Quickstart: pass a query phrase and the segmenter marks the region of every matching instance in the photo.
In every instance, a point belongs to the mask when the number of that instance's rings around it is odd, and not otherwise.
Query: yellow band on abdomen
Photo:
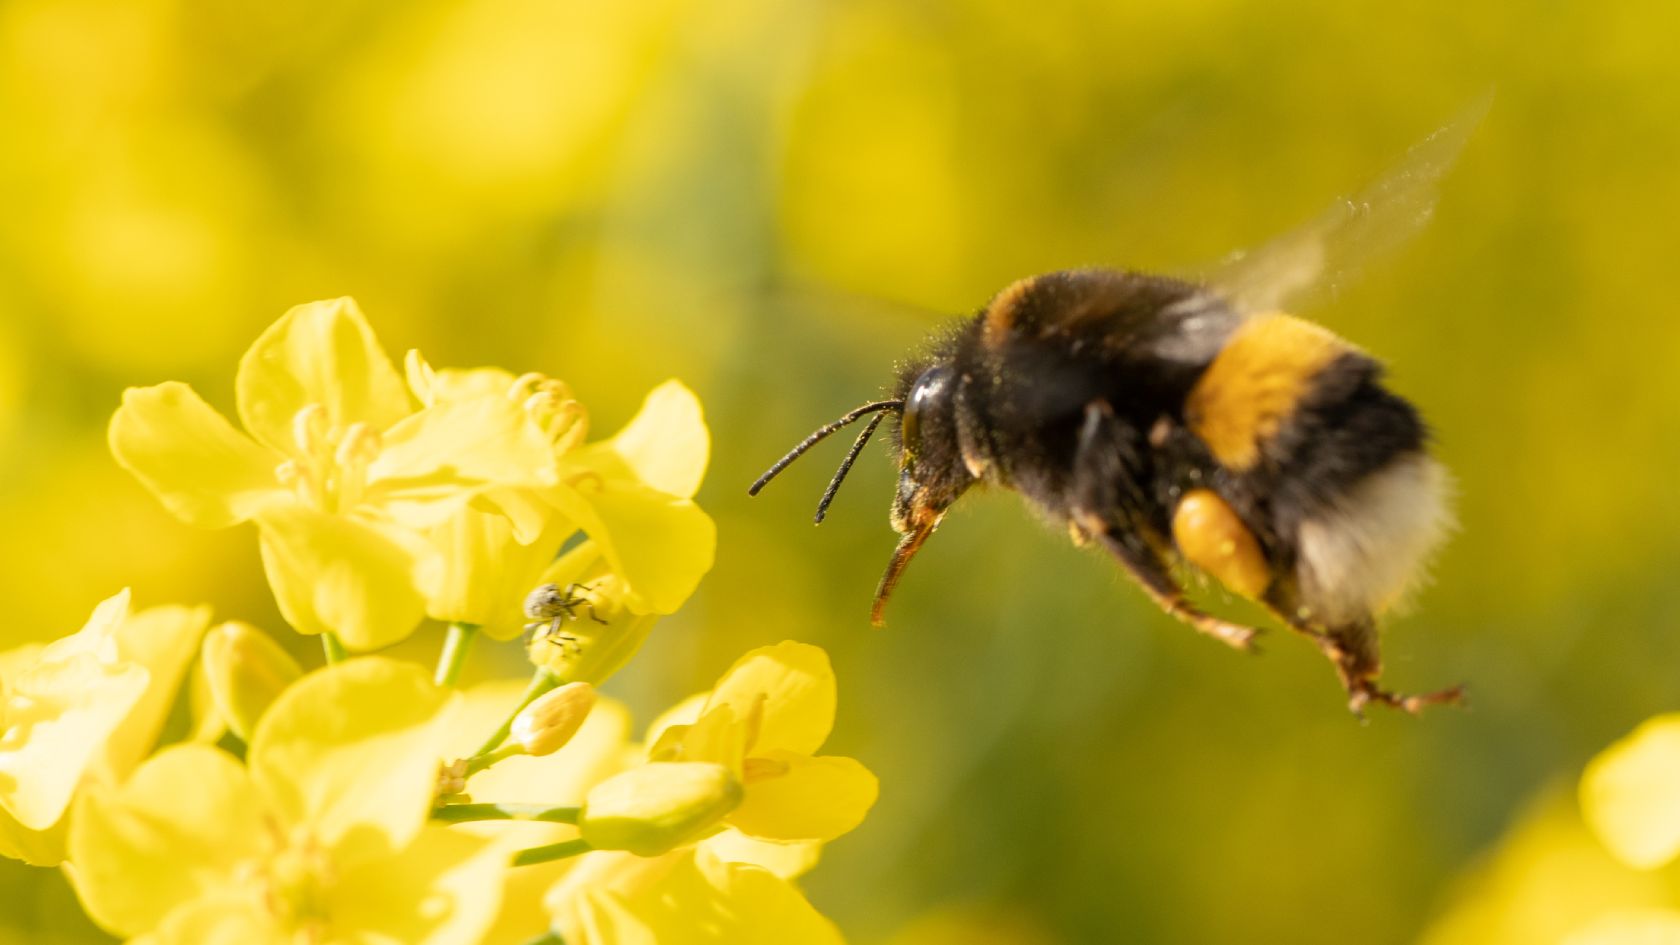
[[[1336,357],[1353,347],[1323,327],[1282,313],[1254,316],[1236,330],[1193,388],[1186,403],[1186,419],[1191,430],[1207,444],[1216,461],[1238,473],[1253,467],[1259,458],[1261,447],[1275,434],[1310,387],[1312,379]]]

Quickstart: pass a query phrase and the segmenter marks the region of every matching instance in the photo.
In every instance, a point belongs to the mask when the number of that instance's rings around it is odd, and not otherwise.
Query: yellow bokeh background
[[[104,427],[125,385],[183,379],[228,410],[236,358],[263,327],[295,302],[354,294],[393,354],[418,346],[439,366],[489,363],[564,377],[610,431],[665,377],[682,377],[702,396],[715,441],[701,500],[720,525],[717,569],[612,687],[642,715],[705,685],[747,648],[792,637],[827,647],[841,679],[841,714],[830,747],[879,773],[883,797],[864,827],[830,847],[806,889],[855,943],[1274,942],[1368,941],[1461,940],[1535,942],[1568,929],[1465,912],[1580,832],[1534,813],[1595,751],[1648,715],[1680,705],[1680,328],[1671,280],[1680,207],[1680,7],[1648,0],[1605,6],[1192,0],[1188,3],[685,0],[233,4],[211,0],[8,0],[0,15],[0,587],[0,648],[73,631],[95,602],[130,585],[139,604],[209,601],[219,615],[281,630],[248,529],[200,533],[174,522],[104,451]],[[1422,405],[1457,481],[1460,528],[1423,595],[1387,632],[1388,679],[1405,689],[1468,681],[1473,708],[1355,724],[1320,656],[1279,632],[1259,659],[1229,653],[1162,617],[1113,569],[996,494],[964,500],[910,571],[881,632],[867,626],[868,598],[893,542],[884,518],[894,473],[872,448],[818,531],[808,517],[842,447],[818,451],[750,502],[745,485],[809,429],[878,392],[917,339],[1022,274],[1091,263],[1177,270],[1265,240],[1354,188],[1491,86],[1495,105],[1447,180],[1432,227],[1312,315],[1388,361],[1395,387]],[[0,942],[99,942],[57,874],[0,862]],[[1624,881],[1557,883],[1557,896],[1620,899]],[[518,673],[519,653],[485,646],[473,674]],[[1586,900],[1539,914],[1591,915]]]

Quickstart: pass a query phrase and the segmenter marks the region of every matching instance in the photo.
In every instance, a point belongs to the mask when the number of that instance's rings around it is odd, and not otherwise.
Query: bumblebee
[[[1380,362],[1330,331],[1284,310],[1309,289],[1333,289],[1365,258],[1392,245],[1431,215],[1435,183],[1461,148],[1486,104],[1417,145],[1395,170],[1314,221],[1254,253],[1242,254],[1207,279],[1191,280],[1104,269],[1081,269],[1034,276],[1012,284],[902,367],[890,396],[861,406],[811,434],[751,485],[753,495],[806,450],[848,424],[869,418],[819,502],[818,522],[876,427],[888,417],[900,476],[889,520],[901,537],[877,589],[870,617],[876,625],[904,569],[959,497],[981,485],[1013,489],[1081,544],[1095,544],[1112,556],[1162,609],[1191,627],[1239,650],[1251,649],[1260,630],[1206,613],[1189,601],[1174,571],[1190,568],[1268,609],[1284,624],[1314,641],[1334,667],[1356,715],[1372,702],[1412,711],[1462,699],[1460,686],[1408,697],[1381,688],[1377,619],[1411,589],[1450,524],[1447,475],[1428,450],[1429,432],[1414,406],[1385,386]]]

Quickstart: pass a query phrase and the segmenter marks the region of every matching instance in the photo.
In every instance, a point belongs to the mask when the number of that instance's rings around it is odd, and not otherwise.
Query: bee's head
[[[898,414],[897,441],[901,476],[890,517],[894,529],[903,535],[877,591],[871,618],[880,626],[883,608],[906,564],[938,524],[946,509],[974,480],[963,462],[958,448],[954,375],[948,362],[909,369],[899,381],[899,396],[866,404],[815,431],[770,468],[748,491],[753,495],[808,449],[838,430],[866,416],[871,416],[846,456],[819,503],[814,521],[820,524],[829,505],[860,451],[888,413]]]
[[[937,363],[918,370],[901,383],[903,401],[897,435],[900,480],[890,517],[893,528],[901,534],[910,535],[929,519],[936,520],[975,480],[963,461],[958,440],[955,373],[950,363]]]

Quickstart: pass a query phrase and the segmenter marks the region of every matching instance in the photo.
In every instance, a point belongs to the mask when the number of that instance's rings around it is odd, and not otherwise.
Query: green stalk
[[[568,858],[590,852],[593,848],[581,838],[547,845],[529,848],[519,851],[513,858],[512,866],[531,865]]]
[[[322,634],[322,643],[325,660],[329,665],[342,662],[348,658],[348,654],[344,645],[337,635],[329,631]]]
[[[447,823],[512,820],[575,824],[582,809],[575,807],[553,807],[535,804],[487,803],[451,804],[434,810],[431,814],[431,820]]]
[[[434,676],[435,683],[441,687],[455,685],[463,668],[471,643],[475,639],[479,629],[477,625],[461,622],[454,622],[449,625]]]

